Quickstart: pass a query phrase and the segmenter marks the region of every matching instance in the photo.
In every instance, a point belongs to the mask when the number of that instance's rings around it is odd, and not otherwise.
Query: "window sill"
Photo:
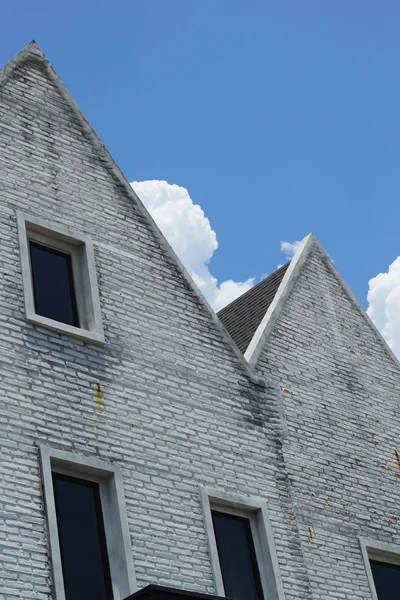
[[[91,331],[70,325],[33,313],[26,313],[27,321],[35,325],[47,328],[58,333],[65,334],[80,340],[100,345],[104,345],[105,340],[103,331]]]

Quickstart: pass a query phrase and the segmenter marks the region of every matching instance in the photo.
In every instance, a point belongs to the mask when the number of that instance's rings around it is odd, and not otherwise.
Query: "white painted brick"
[[[199,497],[199,484],[269,499],[271,519],[287,600],[311,598],[295,522],[288,519],[293,510],[279,439],[279,412],[274,388],[256,386],[208,313],[160,245],[140,213],[93,146],[68,105],[36,59],[20,67],[0,89],[0,410],[0,557],[0,592],[4,599],[52,600],[52,578],[38,458],[39,443],[118,463],[122,468],[131,541],[139,586],[156,583],[213,593],[214,587]],[[89,236],[93,239],[106,343],[104,347],[96,347],[26,323],[16,221],[17,209]],[[96,403],[94,390],[99,382],[103,391],[103,408]],[[251,411],[257,406],[257,422]]]
[[[329,266],[328,258],[315,243],[309,256],[260,357],[258,368],[263,375],[274,380],[280,392],[288,432],[282,440],[286,474],[290,481],[294,516],[300,532],[301,546],[313,597],[317,600],[340,598],[348,600],[356,598],[372,599],[357,536],[400,544],[400,517],[399,502],[399,471],[394,454],[400,440],[399,393],[400,386],[399,367],[378,339],[376,333],[344,290]],[[316,542],[315,547],[309,542],[308,527],[312,529]],[[380,468],[387,465],[391,470]]]

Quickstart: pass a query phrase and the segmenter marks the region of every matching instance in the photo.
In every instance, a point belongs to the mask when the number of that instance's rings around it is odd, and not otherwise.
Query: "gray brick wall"
[[[354,304],[329,266],[329,259],[315,242],[260,358],[258,369],[280,387],[280,396],[287,423],[287,433],[283,440],[283,452],[286,472],[291,485],[294,515],[300,535],[302,549],[314,600],[341,599],[371,599],[357,536],[400,545],[400,472],[394,451],[399,450],[400,430],[399,396],[400,384],[399,366],[378,339],[376,332]]]
[[[198,483],[267,499],[287,600],[311,598],[292,506],[288,479],[283,469],[279,414],[275,387],[268,381],[265,387],[255,385],[201,303],[166,254],[119,181],[96,152],[72,110],[48,76],[40,60],[31,57],[0,88],[0,464],[0,592],[5,600],[53,598],[44,508],[38,459],[38,443],[80,453],[122,465],[131,539],[139,588],[151,582],[213,593],[214,589],[197,485]],[[64,226],[93,238],[106,342],[104,348],[92,346],[26,323],[16,222],[16,209]],[[316,518],[313,522],[320,550],[322,526]],[[382,446],[373,449],[390,461],[390,452]],[[389,473],[378,470],[377,481],[390,481]],[[102,387],[102,403],[96,400],[97,383]],[[383,537],[392,535],[389,524]]]

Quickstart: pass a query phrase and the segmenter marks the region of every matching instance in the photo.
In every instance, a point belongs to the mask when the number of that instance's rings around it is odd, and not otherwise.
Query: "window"
[[[58,532],[66,600],[88,600],[92,598],[98,600],[112,600],[109,560],[108,556],[99,487],[98,483],[63,475],[58,473],[52,473]]]
[[[136,586],[125,504],[123,494],[121,475],[118,468],[92,459],[46,448],[42,446],[40,450],[49,534],[56,600],[122,600],[137,590]]]
[[[370,560],[370,565],[377,594],[378,600],[393,600],[394,598],[398,597],[400,588],[400,564],[392,564],[383,562],[376,560]]]
[[[237,600],[283,600],[283,589],[266,504],[263,500],[244,497],[207,488],[201,488],[201,499],[210,551],[210,555],[217,594]]]
[[[386,544],[371,540],[360,539],[360,543],[368,580],[371,590],[373,600],[392,600],[399,596],[400,582],[400,546],[390,544]]]
[[[75,292],[73,277],[71,255],[39,244],[30,240],[30,253],[35,312],[39,315],[77,327],[79,326]]]
[[[249,518],[212,510],[212,517],[221,571],[225,592],[228,597],[240,600],[264,600],[264,599],[251,526]]]
[[[71,234],[58,226],[54,226],[37,219],[18,212],[18,223],[25,302],[27,319],[31,322],[64,333],[95,342],[104,342],[93,248],[90,239]]]

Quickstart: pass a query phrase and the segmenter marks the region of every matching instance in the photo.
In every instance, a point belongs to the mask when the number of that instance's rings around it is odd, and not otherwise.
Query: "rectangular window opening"
[[[49,537],[49,545],[54,587],[54,600],[123,600],[133,594],[137,589],[121,469],[118,465],[108,463],[83,455],[40,446],[40,458]]]
[[[54,472],[52,474],[56,515],[65,593],[66,600],[113,600],[109,560],[105,532],[99,483]]]
[[[265,499],[240,494],[213,488],[200,486],[200,496],[204,517],[205,531],[208,539],[210,560],[214,578],[216,596],[227,597],[237,600],[284,600],[284,592],[268,509]]]
[[[35,310],[37,314],[78,328],[79,323],[74,280],[72,260],[71,254],[46,246],[30,240],[29,245]]]
[[[83,340],[101,344],[105,341],[102,323],[100,301],[93,244],[90,238],[74,232],[59,225],[48,223],[39,218],[17,211],[17,219],[20,248],[21,270],[23,284],[26,318],[29,323]]]
[[[253,534],[250,518],[213,510],[211,512],[221,572],[226,596],[236,600],[264,600],[261,580]]]
[[[386,562],[374,559],[369,560],[375,587],[378,600],[392,600],[398,597],[400,588],[400,564]]]

